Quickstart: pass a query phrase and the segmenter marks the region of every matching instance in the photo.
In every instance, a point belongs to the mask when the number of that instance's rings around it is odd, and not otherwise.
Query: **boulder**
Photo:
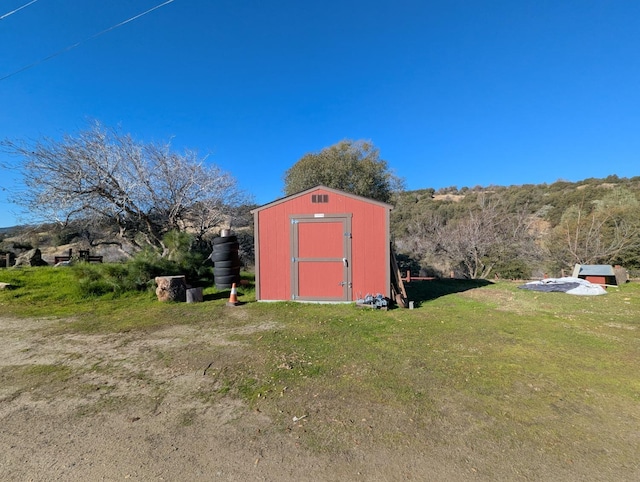
[[[35,248],[25,252],[16,257],[14,267],[24,266],[44,266],[48,264],[42,259],[42,255],[40,249]]]

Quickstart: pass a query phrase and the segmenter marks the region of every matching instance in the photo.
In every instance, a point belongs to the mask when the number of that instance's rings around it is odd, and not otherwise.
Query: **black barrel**
[[[213,250],[210,256],[214,264],[214,278],[216,289],[226,289],[231,288],[233,283],[239,284],[240,278],[239,244],[235,235],[221,236],[213,239]]]

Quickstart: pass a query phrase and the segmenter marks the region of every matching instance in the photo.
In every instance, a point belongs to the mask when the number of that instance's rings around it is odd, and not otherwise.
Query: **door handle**
[[[344,258],[342,259],[344,267],[348,267],[348,262],[347,258]]]

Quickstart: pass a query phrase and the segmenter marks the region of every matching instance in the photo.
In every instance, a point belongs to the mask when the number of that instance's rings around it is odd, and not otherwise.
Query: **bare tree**
[[[394,244],[398,254],[407,255],[422,268],[428,268],[430,272],[443,272],[448,271],[449,267],[446,261],[439,254],[440,233],[444,224],[444,220],[440,214],[431,210],[427,210],[414,217],[406,227],[404,232],[394,239]]]
[[[407,226],[405,235],[396,240],[396,245],[399,250],[412,256],[417,259],[422,259],[427,255],[437,253],[440,242],[440,234],[445,223],[440,214],[434,211],[426,211],[416,218]]]
[[[619,189],[603,199],[587,205],[583,204],[571,206],[564,212],[560,222],[548,240],[547,245],[553,259],[560,265],[608,263],[621,256],[624,252],[640,248],[640,204],[633,194],[625,190]]]
[[[46,139],[32,143],[8,141],[2,143],[4,148],[22,157],[21,170],[27,188],[16,201],[40,218],[65,224],[78,219],[88,226],[112,226],[116,231],[114,238],[122,240],[126,239],[138,246],[149,245],[164,248],[162,236],[172,230],[182,231],[191,229],[208,230],[218,221],[226,205],[232,205],[244,200],[234,178],[214,165],[208,164],[194,151],[186,151],[182,154],[173,153],[170,145],[145,144],[136,141],[130,136],[96,124],[75,136],[67,135],[61,141]],[[205,212],[207,221],[202,221]]]
[[[490,255],[498,243],[499,237],[498,227],[499,215],[495,203],[487,201],[485,197],[481,195],[477,210],[470,210],[467,217],[447,225],[441,234],[440,250],[454,263],[462,266],[466,275],[472,279],[485,278],[489,275],[495,262]]]
[[[539,252],[532,224],[532,217],[524,206],[519,212],[508,212],[501,203],[499,198],[480,195],[475,209],[469,210],[468,215],[443,226],[439,234],[438,250],[447,257],[452,265],[461,267],[465,275],[473,279],[489,277],[496,267],[505,267],[517,260],[531,262],[538,258]]]

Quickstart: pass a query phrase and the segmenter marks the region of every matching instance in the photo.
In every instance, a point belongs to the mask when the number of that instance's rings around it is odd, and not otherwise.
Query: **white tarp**
[[[606,294],[606,290],[602,286],[595,284],[583,279],[572,277],[564,277],[562,278],[549,278],[537,281],[530,282],[518,288],[530,290],[549,292],[563,292],[568,294],[586,296],[592,296]]]

